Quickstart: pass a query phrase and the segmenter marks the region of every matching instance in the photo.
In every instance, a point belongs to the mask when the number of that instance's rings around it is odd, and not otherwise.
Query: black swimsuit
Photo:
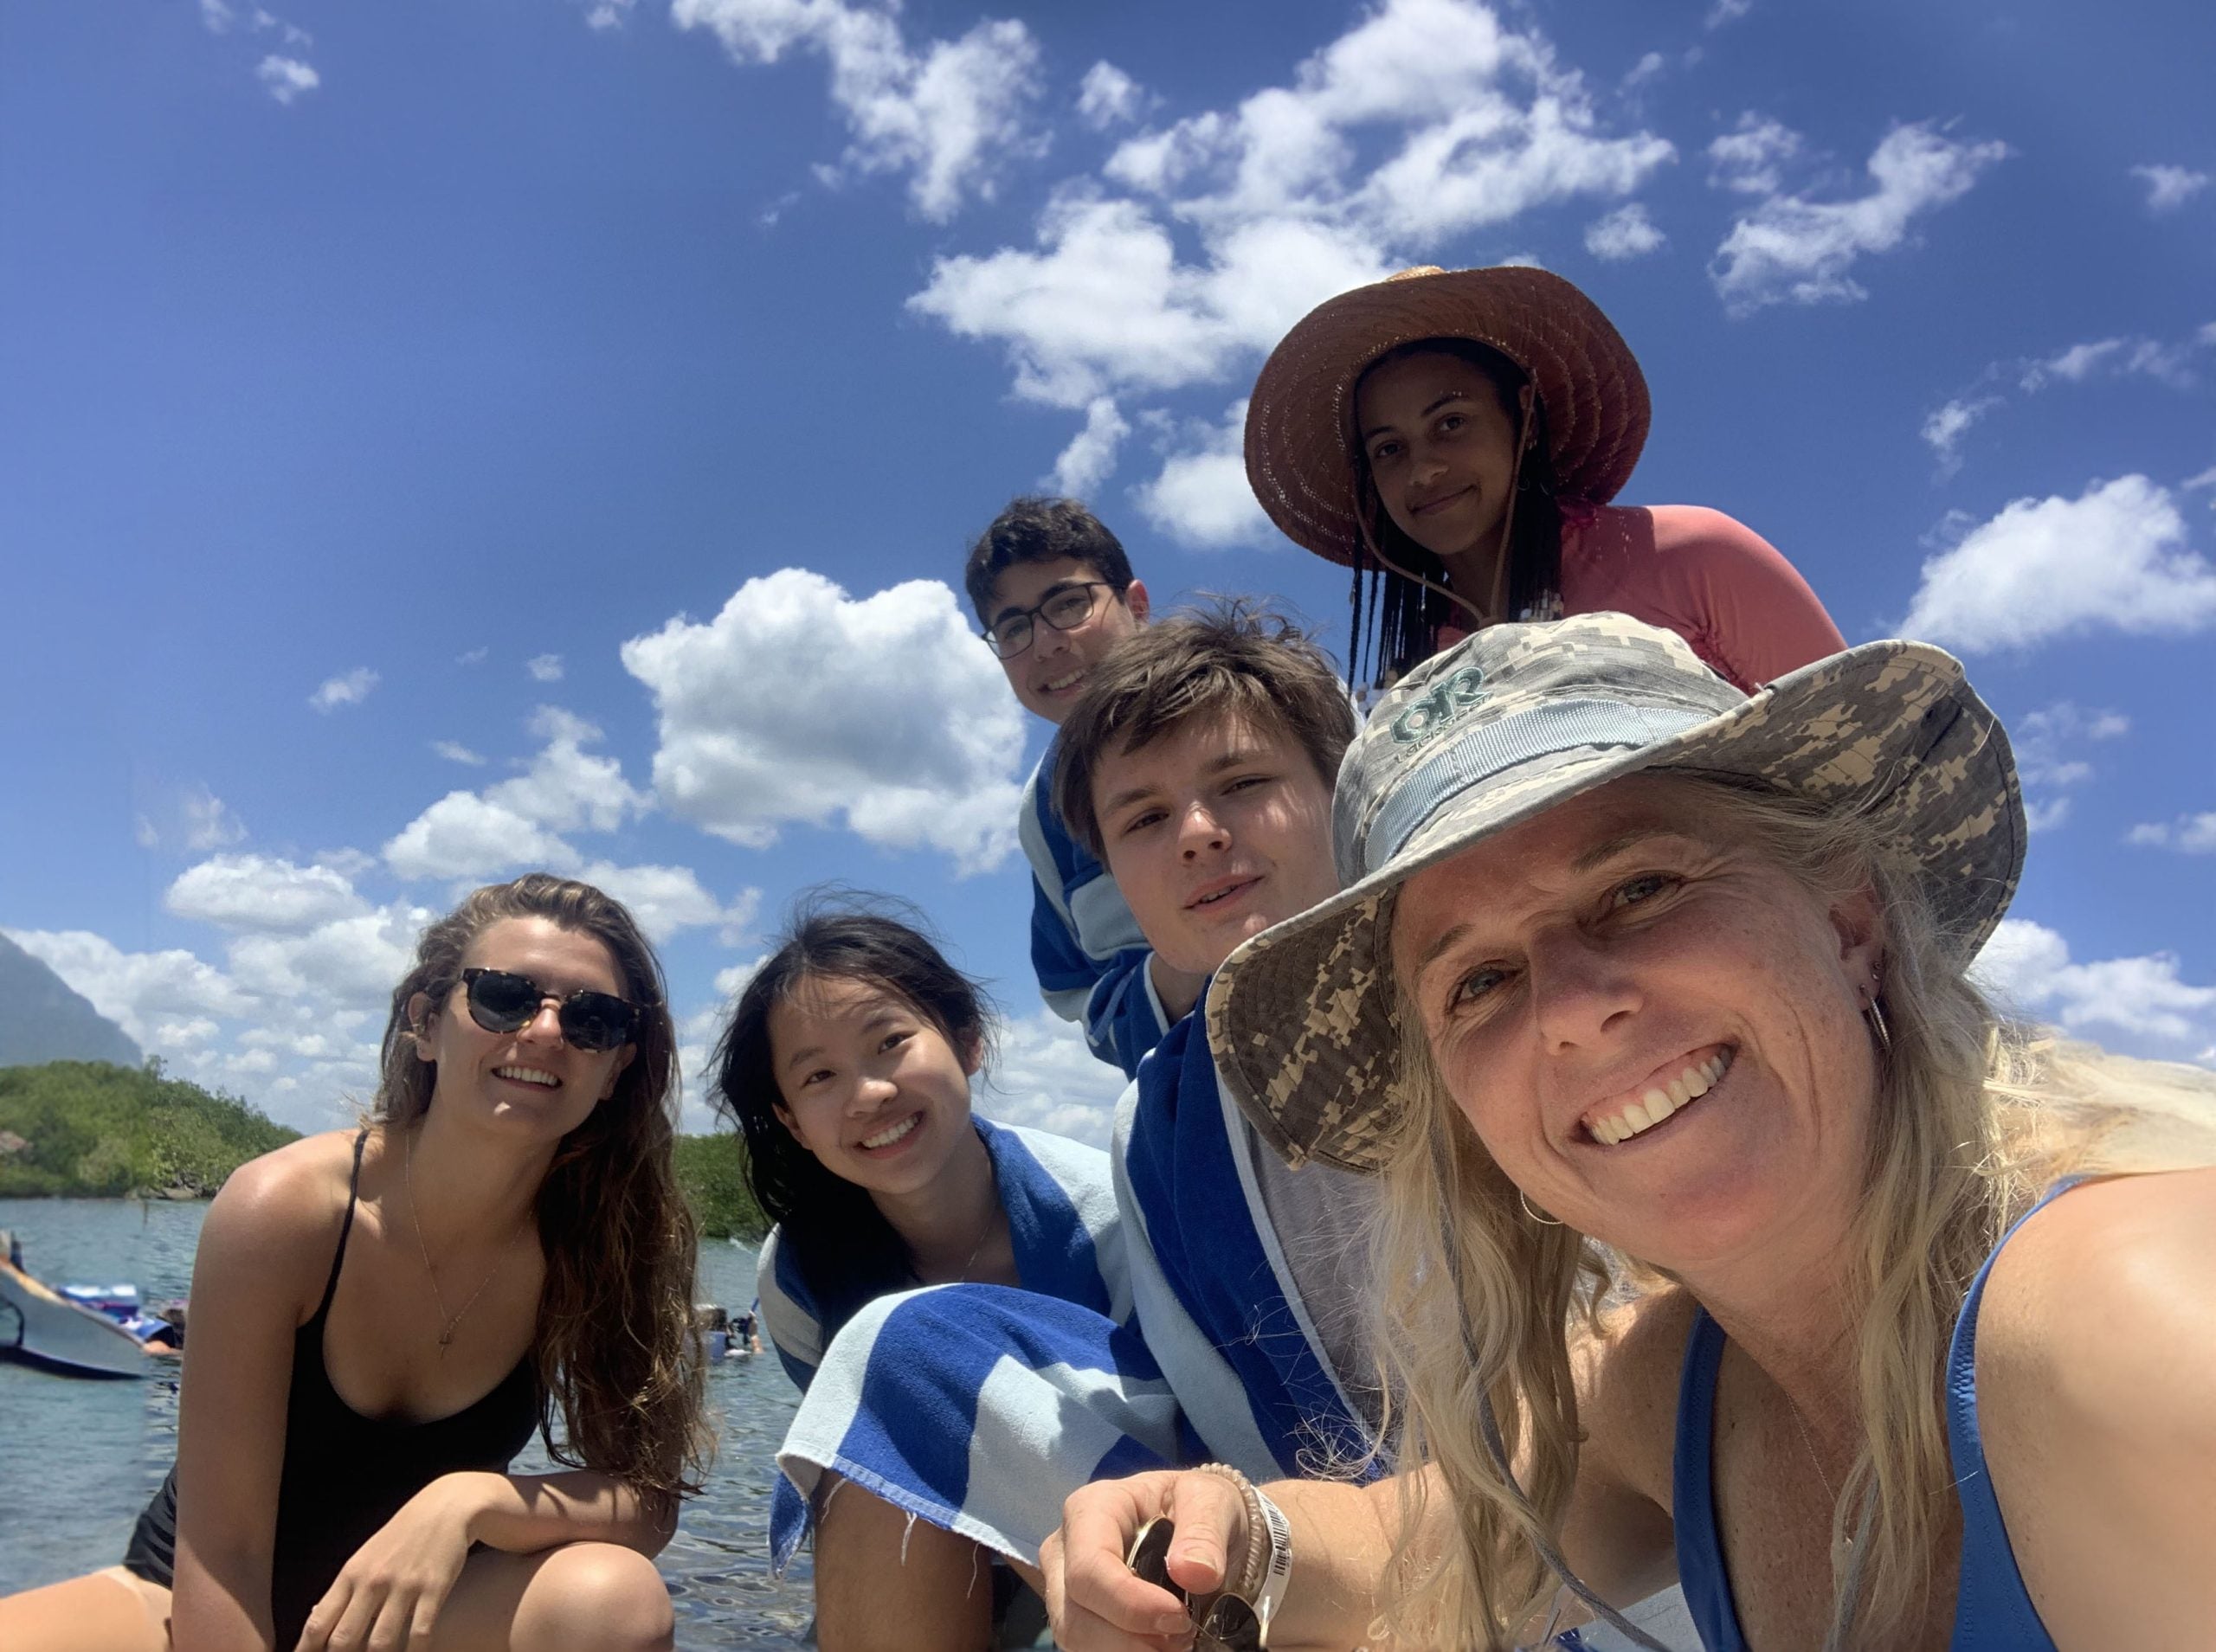
[[[489,1392],[459,1412],[427,1423],[365,1417],[345,1405],[334,1391],[325,1368],[322,1341],[358,1201],[364,1132],[356,1141],[349,1202],[325,1292],[313,1316],[296,1331],[272,1561],[272,1603],[278,1647],[287,1649],[296,1642],[308,1613],[354,1552],[425,1485],[443,1474],[466,1470],[504,1472],[539,1423],[542,1407],[534,1364],[528,1354]],[[138,1577],[171,1587],[174,1572],[177,1474],[174,1466],[135,1527],[122,1564]]]

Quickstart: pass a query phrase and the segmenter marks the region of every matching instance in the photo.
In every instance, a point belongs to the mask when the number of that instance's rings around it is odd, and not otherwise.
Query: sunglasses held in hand
[[[562,1036],[575,1049],[595,1053],[614,1050],[632,1040],[638,1020],[639,1008],[625,1000],[597,991],[582,990],[563,997],[523,974],[480,967],[463,969],[462,977],[471,1017],[480,1028],[494,1033],[514,1033],[535,1019],[544,1002],[556,1001]]]
[[[1135,1576],[1166,1591],[1186,1605],[1197,1631],[1196,1652],[1260,1652],[1266,1647],[1266,1630],[1252,1604],[1241,1596],[1229,1591],[1195,1599],[1168,1577],[1167,1559],[1176,1533],[1173,1522],[1167,1518],[1156,1518],[1139,1527],[1126,1559]]]

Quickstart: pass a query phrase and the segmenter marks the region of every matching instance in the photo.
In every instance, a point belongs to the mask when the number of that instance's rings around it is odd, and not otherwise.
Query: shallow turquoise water
[[[117,1562],[138,1512],[166,1472],[174,1455],[177,1398],[173,1381],[93,1382],[60,1378],[0,1360],[0,1594],[56,1580]],[[720,1420],[720,1454],[704,1496],[686,1503],[679,1530],[659,1559],[678,1610],[678,1648],[692,1652],[732,1644],[794,1646],[810,1611],[805,1556],[783,1583],[769,1577],[767,1530],[772,1455],[793,1411],[796,1395],[772,1356],[727,1363],[710,1374],[710,1400]],[[185,1295],[204,1205],[90,1200],[0,1200],[0,1225],[22,1237],[29,1270],[50,1282],[135,1282],[148,1300]],[[717,1240],[702,1246],[700,1298],[742,1307],[753,1297],[754,1251]],[[516,1465],[519,1471],[547,1467],[536,1448]]]

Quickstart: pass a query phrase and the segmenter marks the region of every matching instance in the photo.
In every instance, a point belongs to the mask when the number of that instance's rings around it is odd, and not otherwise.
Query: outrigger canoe
[[[143,1378],[155,1369],[140,1343],[113,1320],[70,1301],[0,1256],[0,1353],[66,1374],[93,1377]]]

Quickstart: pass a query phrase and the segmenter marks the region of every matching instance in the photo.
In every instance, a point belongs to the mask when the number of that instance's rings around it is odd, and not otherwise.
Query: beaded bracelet
[[[1240,1490],[1246,1518],[1247,1548],[1235,1585],[1227,1581],[1226,1592],[1236,1594],[1250,1604],[1265,1631],[1284,1597],[1292,1568],[1292,1551],[1289,1523],[1281,1510],[1239,1470],[1223,1463],[1201,1464],[1196,1470],[1229,1479]]]

